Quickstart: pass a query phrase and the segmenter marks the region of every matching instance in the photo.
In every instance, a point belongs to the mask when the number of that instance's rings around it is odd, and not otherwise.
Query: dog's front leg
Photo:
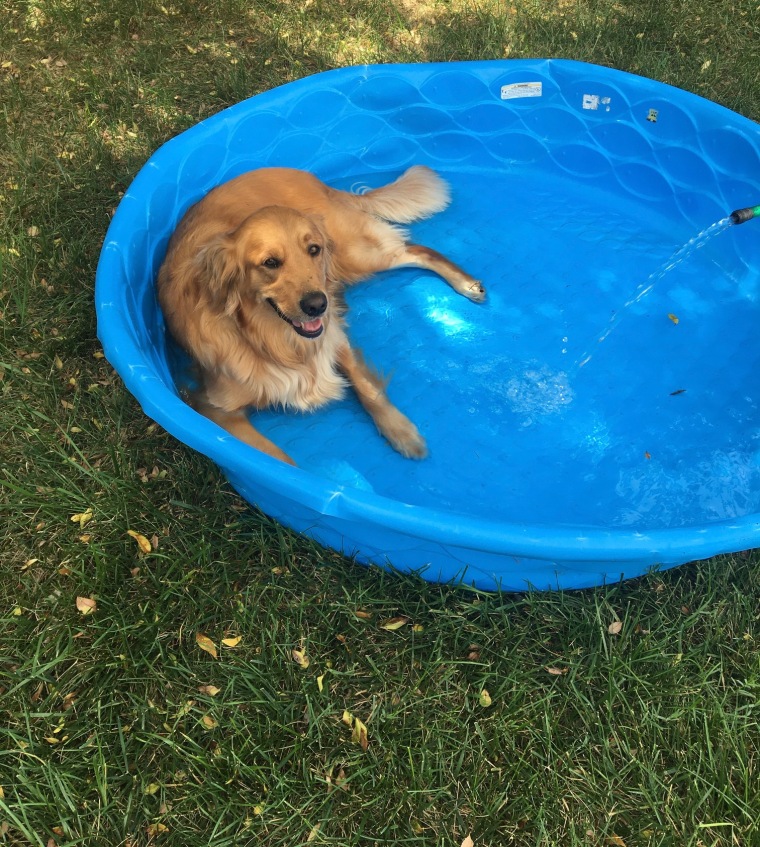
[[[350,382],[364,408],[372,418],[380,432],[398,452],[408,458],[422,459],[428,454],[425,441],[414,424],[389,401],[383,383],[367,366],[356,352],[346,345],[338,353],[338,365]]]
[[[242,409],[228,411],[215,406],[201,395],[197,394],[191,398],[192,406],[200,413],[220,426],[238,439],[260,451],[289,464],[295,465],[294,461],[283,451],[265,436],[255,429]]]

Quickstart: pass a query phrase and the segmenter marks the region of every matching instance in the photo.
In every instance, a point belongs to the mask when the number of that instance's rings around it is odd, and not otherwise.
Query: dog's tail
[[[350,195],[352,204],[369,213],[388,221],[396,223],[409,223],[432,215],[446,208],[450,201],[450,191],[447,183],[433,171],[425,166],[418,165],[410,168],[400,177],[388,185],[359,194]]]

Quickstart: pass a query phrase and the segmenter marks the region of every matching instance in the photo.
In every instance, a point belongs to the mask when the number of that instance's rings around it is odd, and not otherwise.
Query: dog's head
[[[320,219],[287,207],[270,206],[261,209],[249,216],[233,231],[218,237],[201,251],[199,259],[206,273],[208,289],[214,300],[228,315],[234,315],[242,306],[247,312],[265,304],[265,309],[256,310],[262,318],[280,320],[288,324],[294,333],[312,340],[321,335],[329,319],[334,284],[330,272],[330,243]]]

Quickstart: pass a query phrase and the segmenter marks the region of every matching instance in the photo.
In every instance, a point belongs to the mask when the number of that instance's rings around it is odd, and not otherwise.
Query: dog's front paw
[[[477,303],[485,301],[486,297],[486,290],[482,283],[478,280],[472,279],[467,281],[461,289],[461,293],[470,300]]]
[[[381,432],[395,449],[399,453],[407,458],[422,459],[426,457],[428,452],[426,442],[415,425],[404,415],[396,409],[393,409],[382,422],[377,422]]]

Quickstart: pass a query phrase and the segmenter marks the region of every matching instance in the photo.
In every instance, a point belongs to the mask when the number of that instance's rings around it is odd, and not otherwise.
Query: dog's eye
[[[308,248],[308,253],[312,256],[316,256],[320,254],[322,250],[321,246],[317,244],[311,244]]]
[[[275,269],[279,267],[281,263],[280,260],[273,257],[269,257],[262,262],[262,265],[270,269]]]

